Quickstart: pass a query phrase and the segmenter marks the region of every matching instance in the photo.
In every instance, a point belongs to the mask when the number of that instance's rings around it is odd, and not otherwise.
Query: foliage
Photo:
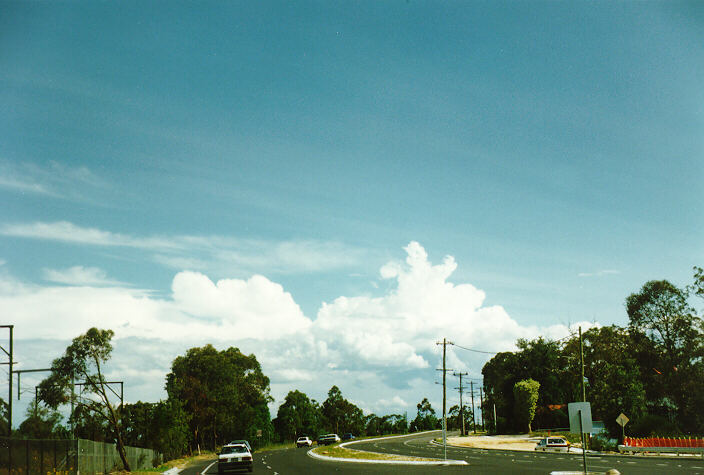
[[[435,415],[435,411],[427,398],[424,398],[417,406],[417,415],[410,425],[410,432],[416,432],[441,428],[441,421]]]
[[[58,411],[54,411],[35,400],[33,400],[28,407],[26,413],[26,418],[20,425],[15,435],[22,438],[33,439],[54,439],[69,438],[70,434],[65,427],[61,425],[62,417]]]
[[[641,372],[641,378],[645,387],[651,413],[677,418],[680,427],[686,432],[696,432],[701,430],[704,424],[704,418],[701,414],[702,397],[696,388],[701,388],[704,383],[704,371],[701,364],[704,353],[704,324],[687,301],[691,289],[696,289],[702,276],[695,273],[695,285],[682,290],[665,280],[646,282],[638,293],[631,294],[626,300],[630,332],[634,340],[634,348]]]
[[[602,452],[609,451],[614,452],[618,450],[618,441],[609,437],[608,435],[604,434],[598,434],[591,438],[590,443],[590,449]]]
[[[365,417],[365,431],[366,435],[371,436],[391,434],[404,434],[408,432],[408,421],[406,415],[393,414],[382,416],[381,417],[374,414],[371,414]]]
[[[110,389],[103,374],[103,367],[109,359],[112,351],[111,339],[114,335],[114,331],[91,328],[85,334],[74,338],[62,357],[55,359],[52,364],[50,376],[39,384],[40,398],[53,409],[72,400],[76,407],[76,411],[71,417],[80,421],[91,422],[85,426],[96,429],[92,432],[98,432],[97,427],[105,427],[110,436],[114,438],[125,470],[130,470],[123,442],[119,409],[114,407],[109,393]],[[73,390],[74,379],[82,383],[80,397]]]
[[[324,426],[331,431],[339,434],[348,433],[358,434],[362,433],[365,427],[365,421],[363,411],[355,405],[344,399],[339,388],[334,385],[328,392],[328,397],[323,403],[321,409]]]
[[[320,423],[321,415],[320,408],[315,401],[311,401],[305,393],[295,390],[288,393],[278,410],[277,417],[272,421],[276,432],[280,441],[295,440],[299,437],[306,435],[312,438],[316,438],[319,434],[320,430]]]
[[[527,428],[529,433],[531,432],[531,424],[535,415],[539,394],[540,382],[530,379],[520,381],[515,384],[513,389],[515,404],[514,411],[517,422]]]
[[[153,449],[163,454],[166,460],[174,459],[185,454],[187,450],[189,432],[188,419],[180,401],[170,400],[160,401],[156,403],[140,402],[125,405],[123,412],[123,422],[125,430],[125,445]]]
[[[633,351],[633,342],[627,330],[616,325],[590,329],[583,334],[583,348],[585,367],[585,376],[588,382],[588,399],[592,407],[592,415],[594,419],[603,421],[608,432],[613,437],[621,437],[621,427],[616,423],[616,419],[622,411],[632,419],[636,419],[645,413],[646,405],[646,395]],[[577,357],[569,360],[568,379],[576,394],[581,394],[581,389],[577,388],[581,373]],[[564,353],[579,354],[579,339],[573,339],[566,344]]]
[[[257,446],[270,441],[274,435],[267,404],[272,400],[269,393],[269,378],[264,375],[254,354],[246,356],[236,348],[218,351],[211,344],[200,348],[190,348],[184,356],[179,356],[173,361],[171,372],[167,375],[166,388],[170,400],[181,401],[187,414],[190,433],[190,442],[199,447],[203,446],[212,448],[234,439],[248,438],[253,445]],[[262,438],[256,437],[261,430]]]
[[[467,432],[473,429],[473,415],[470,407],[465,406],[462,412],[459,405],[454,405],[448,409],[447,420],[448,430],[462,430],[463,427],[462,422],[462,415],[464,418],[464,428]]]

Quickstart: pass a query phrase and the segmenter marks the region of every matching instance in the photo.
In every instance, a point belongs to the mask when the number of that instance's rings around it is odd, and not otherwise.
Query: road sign
[[[621,413],[616,419],[616,422],[622,427],[624,427],[629,421],[629,419],[625,414]]]
[[[591,433],[592,429],[592,420],[590,402],[575,402],[568,404],[568,410],[570,426],[570,433]],[[580,428],[580,415],[581,417],[581,431]]]

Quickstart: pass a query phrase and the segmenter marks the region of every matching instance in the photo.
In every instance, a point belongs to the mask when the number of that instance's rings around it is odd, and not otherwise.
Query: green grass
[[[341,447],[337,444],[318,447],[312,450],[317,454],[335,458],[354,459],[379,460],[413,461],[436,461],[437,459],[406,456],[391,454],[384,454],[351,449]]]

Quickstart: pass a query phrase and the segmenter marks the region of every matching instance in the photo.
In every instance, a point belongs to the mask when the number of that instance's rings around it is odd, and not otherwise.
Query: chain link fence
[[[115,444],[105,443],[81,439],[71,440],[25,440],[0,437],[0,475],[36,475],[40,474],[63,475],[91,475],[106,474],[113,470],[122,469],[122,463]],[[161,455],[153,450],[133,447],[126,447],[127,457],[132,470],[138,470],[149,469],[161,463]]]

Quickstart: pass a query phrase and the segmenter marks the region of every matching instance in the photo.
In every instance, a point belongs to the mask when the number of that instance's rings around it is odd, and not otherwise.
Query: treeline
[[[307,436],[313,439],[325,433],[332,433],[343,434],[350,433],[356,436],[365,435],[380,435],[394,433],[406,433],[408,429],[407,415],[395,414],[380,416],[373,414],[365,415],[361,409],[344,398],[338,386],[332,386],[328,393],[327,399],[320,405],[315,399],[311,399],[303,392],[296,390],[289,392],[280,406],[273,422],[278,441],[292,441],[302,436]]]
[[[72,434],[79,438],[116,443],[121,454],[125,453],[124,446],[131,446],[155,449],[171,459],[203,449],[213,450],[234,439],[247,439],[255,447],[283,441],[291,441],[302,435],[314,438],[324,433],[351,433],[357,436],[408,432],[410,425],[411,431],[439,428],[439,422],[426,398],[419,404],[415,419],[409,424],[407,414],[374,415],[366,413],[343,397],[338,386],[332,386],[322,404],[297,390],[289,392],[272,422],[268,406],[272,401],[269,378],[264,374],[254,354],[246,355],[236,348],[219,351],[211,345],[191,349],[174,360],[164,383],[168,398],[158,402],[142,402],[120,405],[103,373],[103,368],[111,356],[113,331],[93,328],[74,339],[64,354],[52,362],[51,375],[38,386],[38,399],[32,402],[23,421],[13,435],[22,438],[69,438]],[[74,408],[68,420],[64,422],[60,410],[70,406]],[[0,430],[7,429],[7,419],[0,418]],[[81,382],[78,390],[73,382]],[[122,460],[128,470],[126,457]]]
[[[591,403],[593,420],[601,420],[612,437],[620,437],[621,429],[615,419],[623,412],[630,420],[625,433],[636,436],[663,435],[704,435],[704,325],[690,301],[695,297],[704,297],[704,271],[695,266],[693,283],[681,289],[666,280],[647,282],[639,291],[628,296],[625,301],[629,322],[624,328],[616,325],[589,329],[582,336],[586,400]],[[534,411],[530,416],[533,429],[568,428],[567,403],[582,400],[582,391],[579,335],[575,334],[566,340],[554,341],[541,338],[532,341],[517,340],[518,351],[498,353],[482,368],[486,398],[483,404],[483,411],[492,431],[501,433],[525,431],[527,411],[516,398],[514,389],[518,383],[533,380],[539,383]],[[493,421],[494,407],[497,418]]]

